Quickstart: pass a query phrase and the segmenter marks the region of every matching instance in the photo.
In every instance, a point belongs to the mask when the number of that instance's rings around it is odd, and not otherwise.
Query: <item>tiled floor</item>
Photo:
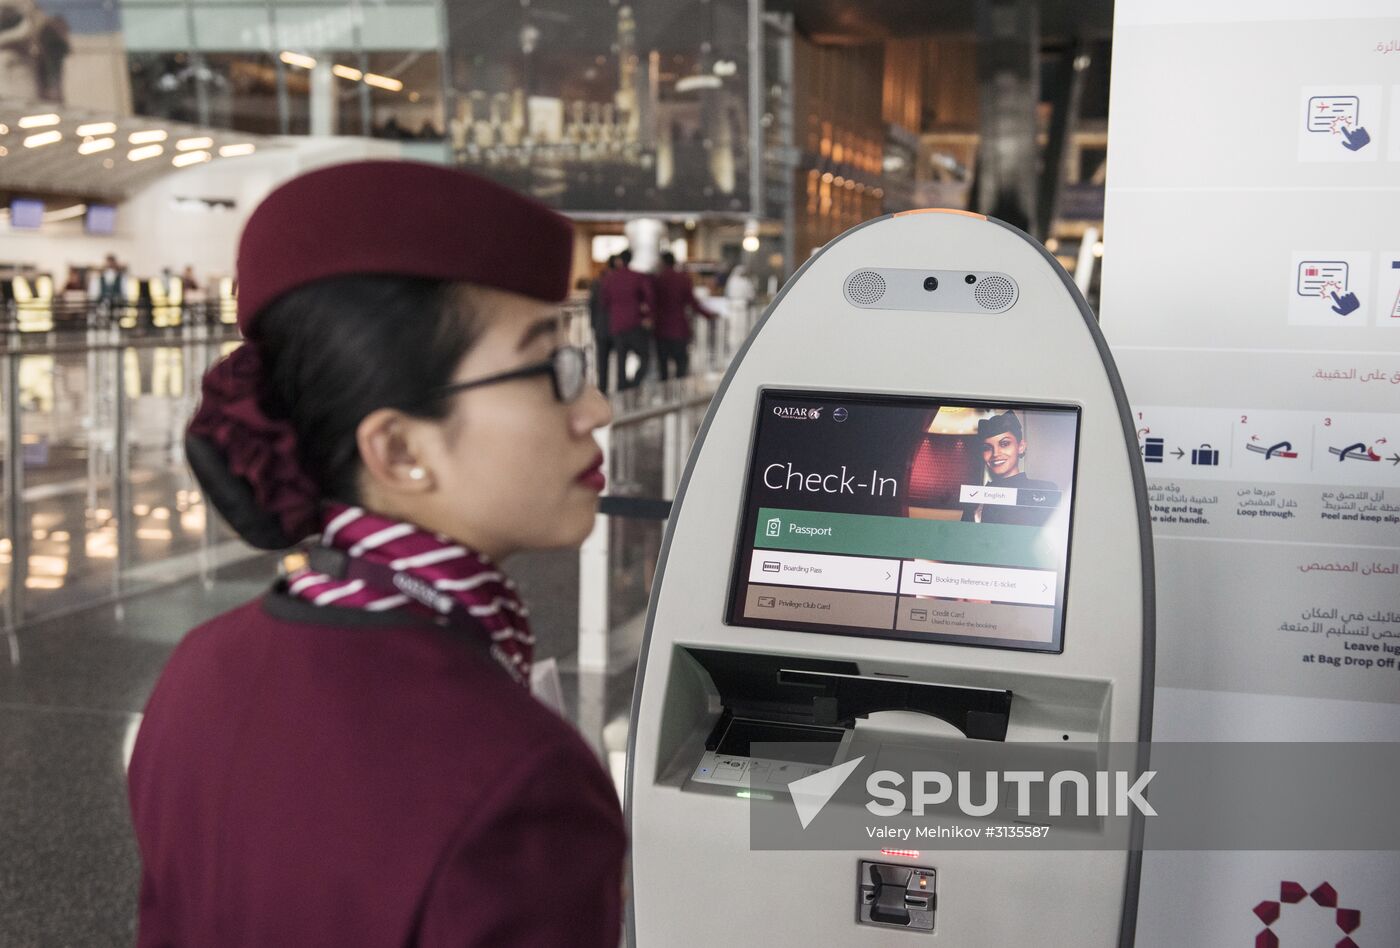
[[[126,945],[132,943],[139,863],[126,809],[124,750],[133,738],[143,704],[173,646],[191,626],[258,593],[276,572],[271,559],[259,558],[220,573],[211,589],[195,580],[129,600],[120,609],[109,605],[35,625],[20,632],[11,644],[10,661],[0,660],[0,944],[8,948]]]

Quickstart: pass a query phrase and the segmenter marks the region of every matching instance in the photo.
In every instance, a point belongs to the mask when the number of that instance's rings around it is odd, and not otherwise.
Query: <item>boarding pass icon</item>
[[[914,572],[914,582],[918,584],[932,584],[932,577],[931,573],[919,572]]]
[[[1339,96],[1313,96],[1308,101],[1307,130],[1313,133],[1334,133],[1338,123],[1354,129],[1359,123],[1359,97],[1352,95]]]
[[[1296,291],[1298,295],[1306,297],[1326,297],[1328,290],[1348,291],[1349,275],[1349,264],[1344,261],[1304,260],[1299,264],[1296,282]]]

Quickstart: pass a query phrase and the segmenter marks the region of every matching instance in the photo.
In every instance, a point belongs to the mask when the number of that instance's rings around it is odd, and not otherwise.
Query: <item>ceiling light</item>
[[[156,129],[133,133],[128,136],[128,143],[135,145],[140,145],[166,141],[168,134],[165,130]]]
[[[99,122],[95,123],[90,123],[78,126],[76,130],[76,134],[81,137],[110,135],[116,133],[117,125],[113,122]]]
[[[115,147],[116,143],[114,138],[106,137],[108,138],[93,139],[85,141],[78,146],[78,150],[79,154],[86,155],[98,153],[109,150]]]
[[[197,137],[177,141],[175,146],[178,151],[185,151],[198,150],[211,148],[213,144],[213,139],[208,137]]]
[[[339,77],[352,81],[358,81],[362,79],[364,74],[361,70],[348,66],[335,63],[332,67],[333,74]]]
[[[57,130],[52,130],[28,136],[23,141],[23,145],[28,148],[34,148],[58,142],[62,139],[62,133]]]
[[[693,91],[708,89],[718,89],[722,87],[722,81],[718,76],[710,75],[692,75],[680,79],[675,86],[675,91],[682,94]]]
[[[397,92],[402,90],[404,84],[400,80],[372,73],[365,73],[363,79],[366,84],[390,91]]]
[[[287,64],[310,70],[316,66],[316,60],[309,56],[288,51],[282,51],[280,54],[281,61]]]
[[[156,144],[152,144],[136,148],[129,151],[127,156],[129,161],[140,161],[159,156],[164,152],[163,146]]]
[[[249,155],[254,153],[256,149],[255,145],[251,143],[239,143],[220,147],[219,154],[222,157],[235,157]]]
[[[172,160],[172,164],[176,167],[184,167],[190,165],[208,161],[212,159],[212,154],[207,151],[197,151],[193,152],[189,152],[175,156]]]
[[[58,124],[61,120],[59,115],[52,113],[26,116],[19,119],[17,123],[19,127],[24,129],[33,128],[39,128]]]

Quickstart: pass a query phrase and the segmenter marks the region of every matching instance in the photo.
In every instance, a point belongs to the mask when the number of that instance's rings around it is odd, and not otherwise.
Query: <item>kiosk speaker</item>
[[[974,291],[974,298],[978,304],[987,309],[998,310],[1006,308],[1015,300],[1017,295],[1015,286],[1009,278],[997,274],[993,274],[978,282]]]
[[[886,291],[886,281],[880,274],[870,270],[861,270],[851,275],[847,280],[846,291],[851,300],[859,304],[872,304],[879,301]]]

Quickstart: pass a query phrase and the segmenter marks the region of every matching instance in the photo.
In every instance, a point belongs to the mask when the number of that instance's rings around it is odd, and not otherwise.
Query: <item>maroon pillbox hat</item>
[[[279,296],[298,287],[327,277],[377,274],[421,277],[489,286],[549,302],[562,301],[568,293],[572,258],[572,226],[566,217],[499,184],[462,171],[418,162],[375,160],[330,166],[299,176],[270,193],[250,216],[241,238],[237,263],[239,329],[247,336],[257,314]]]

